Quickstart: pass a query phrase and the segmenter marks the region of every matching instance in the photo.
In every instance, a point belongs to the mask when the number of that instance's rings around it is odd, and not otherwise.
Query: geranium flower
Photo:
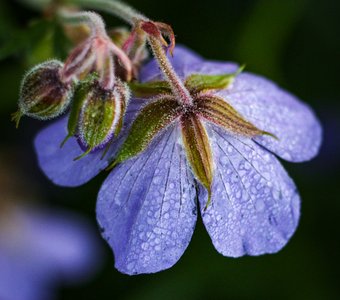
[[[41,168],[53,182],[60,185],[75,186],[83,184],[108,166],[119,149],[114,168],[102,186],[98,196],[97,217],[105,238],[114,250],[116,269],[128,274],[151,273],[169,268],[177,262],[187,247],[193,233],[199,208],[206,228],[217,251],[226,256],[235,257],[246,255],[258,255],[277,252],[287,243],[297,227],[300,211],[300,199],[296,187],[275,155],[291,162],[301,162],[311,159],[317,154],[321,140],[321,126],[309,107],[265,78],[245,72],[237,74],[238,66],[233,63],[207,61],[187,49],[177,48],[171,63],[184,82],[193,74],[217,75],[222,74],[234,74],[227,88],[195,94],[195,108],[190,107],[190,117],[184,117],[183,108],[173,107],[171,115],[164,114],[164,120],[154,125],[152,134],[146,131],[144,144],[134,137],[137,127],[144,131],[143,124],[132,125],[130,134],[126,137],[133,119],[135,124],[144,120],[158,118],[162,112],[148,110],[152,104],[174,97],[165,94],[152,100],[144,101],[133,99],[127,111],[125,129],[118,140],[111,147],[108,155],[102,160],[103,150],[97,151],[78,161],[72,160],[83,152],[74,138],[63,149],[59,148],[60,141],[67,135],[66,121],[62,120],[42,131],[36,139],[35,144]],[[141,71],[140,77],[143,82],[157,82],[163,78],[154,60]],[[221,107],[230,111],[231,121],[221,117],[217,109]],[[137,155],[131,158],[132,151]],[[141,102],[145,106],[140,110]],[[121,149],[121,140],[125,141]]]

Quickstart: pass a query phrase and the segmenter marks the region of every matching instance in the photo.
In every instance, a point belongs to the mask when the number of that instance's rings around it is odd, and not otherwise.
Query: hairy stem
[[[159,40],[149,35],[148,40],[154,55],[164,75],[170,84],[172,89],[173,93],[178,96],[183,104],[192,104],[193,100],[189,92],[184,85],[182,81],[174,70],[163,48],[163,46]]]
[[[66,3],[78,5],[82,7],[104,11],[113,14],[122,19],[131,25],[135,25],[137,21],[149,21],[149,19],[131,7],[119,1],[113,0],[65,0]]]
[[[105,28],[105,25],[101,17],[97,14],[93,12],[73,12],[63,9],[58,11],[58,16],[62,22],[68,24],[72,25],[85,24],[89,26],[91,30],[91,34],[94,36],[101,36],[105,37],[107,36]]]

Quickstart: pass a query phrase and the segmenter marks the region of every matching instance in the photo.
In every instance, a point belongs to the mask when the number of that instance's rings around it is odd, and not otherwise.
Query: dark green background
[[[300,164],[284,163],[299,188],[302,199],[302,217],[297,231],[287,247],[277,254],[258,257],[248,257],[237,259],[225,258],[215,251],[200,219],[189,247],[179,262],[172,268],[157,274],[131,277],[121,274],[114,269],[110,250],[103,241],[106,251],[105,266],[94,280],[83,286],[61,288],[57,299],[219,299],[340,299],[339,245],[340,239],[340,173],[340,101],[339,97],[340,43],[339,0],[287,0],[283,1],[267,0],[185,0],[132,0],[128,2],[154,19],[170,23],[176,32],[178,43],[183,43],[210,59],[231,60],[247,64],[247,70],[269,77],[313,106],[324,127],[324,142],[320,156],[311,162]],[[24,118],[19,130],[15,130],[14,124],[10,122],[10,113],[15,111],[19,84],[23,73],[30,63],[36,62],[43,51],[37,49],[38,41],[21,50],[18,29],[24,29],[32,18],[39,18],[39,13],[17,4],[12,0],[0,0],[0,42],[4,43],[10,39],[18,39],[17,54],[0,62],[0,118],[1,124],[0,151],[10,157],[13,168],[29,177],[38,192],[40,201],[56,207],[64,207],[87,214],[95,226],[95,209],[96,195],[105,174],[101,175],[83,187],[72,189],[56,187],[44,177],[38,168],[32,146],[33,136],[45,124]],[[109,16],[105,15],[106,22],[116,24]]]

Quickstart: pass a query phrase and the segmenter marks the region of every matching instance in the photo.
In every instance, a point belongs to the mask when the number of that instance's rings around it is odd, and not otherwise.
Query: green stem
[[[78,5],[82,7],[99,10],[113,14],[134,26],[138,20],[145,21],[149,21],[149,19],[131,7],[119,1],[113,0],[65,0],[65,4],[71,4]]]
[[[74,12],[68,11],[64,9],[62,9],[58,11],[58,16],[63,23],[66,23],[72,25],[85,24],[89,26],[91,30],[91,33],[94,35],[105,37],[107,36],[106,32],[105,25],[101,17],[95,13],[91,12]]]

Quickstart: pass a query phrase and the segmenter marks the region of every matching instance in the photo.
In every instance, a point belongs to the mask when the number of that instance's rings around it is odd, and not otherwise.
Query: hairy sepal
[[[115,167],[115,165],[133,157],[144,151],[158,133],[169,125],[179,116],[180,110],[180,104],[172,97],[165,97],[163,98],[157,99],[145,106],[140,112],[133,123],[127,138],[120,149],[115,159],[109,168]]]
[[[120,112],[121,112],[116,126],[115,133],[114,131],[115,136],[118,136],[121,131],[123,127],[125,113],[131,97],[131,93],[128,84],[119,80],[116,80],[116,88],[115,86],[116,91],[120,97],[120,103],[119,101],[120,108]]]
[[[157,23],[149,21],[145,21],[140,24],[141,29],[149,35],[157,39],[163,46],[168,47],[168,45],[167,41],[163,38],[161,29],[162,30],[166,29],[165,28],[163,23]],[[174,44],[174,38],[171,38],[171,42],[173,46]],[[171,33],[168,35],[173,36],[174,36],[173,32],[171,35]],[[162,24],[161,28],[159,28],[159,24]]]
[[[87,97],[91,97],[90,93],[92,93],[91,88],[94,83],[94,81],[98,79],[98,76],[95,74],[91,74],[86,79],[79,82],[78,83],[75,89],[72,101],[72,104],[68,121],[67,130],[68,128],[68,134],[60,145],[62,148],[69,138],[77,134],[79,119],[82,107]]]
[[[117,80],[115,88],[108,90],[102,88],[99,84],[97,75],[90,75],[86,80],[79,82],[75,92],[71,111],[68,124],[68,134],[61,146],[72,136],[76,136],[81,147],[85,152],[74,160],[82,158],[93,150],[100,149],[108,145],[113,136],[119,132],[121,125],[128,94],[124,92],[127,86]]]
[[[182,138],[187,157],[193,172],[198,181],[207,189],[208,193],[208,200],[206,204],[206,209],[210,203],[211,197],[211,187],[213,176],[213,160],[211,148],[208,135],[204,126],[199,118],[194,113],[188,113],[181,116],[181,122]]]
[[[26,115],[33,118],[41,120],[48,120],[60,116],[69,107],[73,92],[73,87],[71,83],[64,83],[60,76],[60,72],[63,67],[63,63],[56,60],[51,60],[42,63],[30,70],[25,76],[22,82],[20,91],[19,106],[18,112],[14,113],[12,119],[16,122],[18,126],[21,116]]]
[[[170,55],[173,56],[173,52],[175,48],[176,43],[175,39],[175,35],[173,30],[171,26],[165,23],[157,22],[156,23],[156,24],[159,29],[162,33],[163,34],[168,37],[170,41],[169,50]]]
[[[230,132],[235,134],[252,138],[258,135],[269,135],[275,138],[277,138],[270,133],[257,128],[257,127],[250,122],[245,119],[230,105],[223,99],[216,96],[210,96],[206,95],[201,97],[197,99],[197,108],[198,114],[207,120],[225,129]]]
[[[112,136],[117,122],[115,121],[117,112],[116,111],[119,104],[119,96],[113,91],[109,91],[103,90],[97,99],[97,95],[87,100],[82,108],[79,128],[80,138],[84,145],[91,149],[99,148],[106,144]]]

